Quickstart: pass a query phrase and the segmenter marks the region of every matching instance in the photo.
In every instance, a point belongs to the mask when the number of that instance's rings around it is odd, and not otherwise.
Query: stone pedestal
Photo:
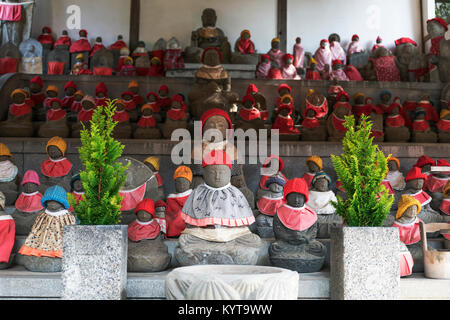
[[[299,289],[299,277],[298,273],[284,269],[271,267],[223,265],[209,266],[198,266],[178,268],[171,272],[166,279],[166,298],[169,300],[297,300]]]
[[[398,228],[385,228],[381,227],[375,228],[353,227],[331,227],[331,252],[330,261],[331,265],[330,282],[331,300],[394,300],[399,298],[400,290],[400,260],[399,235]]]
[[[126,298],[127,269],[127,255],[128,245],[127,234],[128,226],[65,226],[63,233],[63,246],[62,279],[63,288],[62,293],[62,299],[69,300],[118,300]]]

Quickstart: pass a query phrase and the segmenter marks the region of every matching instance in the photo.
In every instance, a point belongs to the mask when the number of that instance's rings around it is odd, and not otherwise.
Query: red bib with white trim
[[[136,242],[147,239],[152,240],[158,237],[161,231],[160,226],[156,220],[153,220],[148,223],[142,223],[135,219],[128,227],[128,237],[131,241]]]
[[[421,219],[417,218],[416,219],[413,223],[406,225],[401,224],[397,222],[394,222],[393,227],[395,227],[399,228],[400,239],[403,243],[407,245],[414,244],[420,241],[421,239],[419,223],[420,223]]]
[[[73,165],[72,164],[68,159],[64,158],[56,161],[49,158],[48,157],[41,165],[41,171],[44,176],[57,178],[66,176],[70,171],[71,170]]]
[[[258,210],[262,213],[269,216],[274,216],[276,213],[278,208],[282,206],[282,205],[286,203],[283,197],[279,198],[272,198],[263,196],[259,201],[258,199],[257,206]]]
[[[62,109],[58,109],[56,110],[52,109],[48,111],[46,116],[48,121],[57,121],[62,119],[66,117],[66,111]]]
[[[440,209],[444,214],[449,215],[450,215],[450,199],[443,199],[440,206]]]
[[[316,223],[317,219],[317,215],[312,209],[305,205],[304,207],[300,208],[295,208],[291,207],[285,204],[278,208],[277,213],[278,217],[284,226],[292,230],[298,231],[302,231],[306,230]]]
[[[92,118],[94,111],[93,109],[87,110],[86,110],[82,108],[79,112],[78,115],[78,120],[81,122],[88,122],[92,120]]]
[[[251,121],[260,118],[260,112],[258,109],[254,108],[253,108],[250,110],[248,110],[244,108],[242,108],[239,113],[241,118],[244,120],[249,121]]]
[[[28,213],[33,212],[37,212],[43,209],[43,208],[41,204],[41,200],[43,196],[41,193],[37,192],[31,194],[21,193],[15,203],[15,205],[16,209],[22,212],[26,212]]]
[[[167,237],[176,237],[180,236],[183,231],[185,230],[186,226],[185,222],[182,217],[181,214],[184,205],[191,194],[193,190],[187,190],[189,191],[179,195],[169,195],[166,202],[167,206],[166,213]]]
[[[446,120],[442,119],[437,123],[437,127],[441,130],[446,132],[450,132],[450,120]]]
[[[17,117],[24,116],[30,113],[31,112],[31,108],[28,104],[24,103],[20,105],[15,104],[11,104],[10,107],[10,113]]]
[[[389,127],[402,127],[405,125],[405,121],[403,117],[399,114],[395,116],[388,116],[385,121],[386,126]]]
[[[449,178],[439,178],[431,174],[432,175],[429,175],[427,180],[426,180],[424,189],[429,191],[432,192],[441,193],[443,192],[446,185],[449,180]]]
[[[142,116],[137,123],[138,127],[143,128],[152,128],[156,127],[156,121],[153,116]]]

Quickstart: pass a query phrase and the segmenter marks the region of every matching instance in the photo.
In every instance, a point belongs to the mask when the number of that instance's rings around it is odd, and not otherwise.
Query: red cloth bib
[[[352,108],[352,113],[358,118],[362,116],[363,114],[367,116],[369,116],[371,112],[370,106],[366,105],[354,105]]]
[[[274,130],[278,129],[280,134],[299,134],[299,130],[294,126],[294,122],[292,118],[289,116],[288,118],[284,118],[280,116],[278,116],[275,121],[272,127]]]
[[[253,42],[249,39],[240,39],[237,44],[238,49],[241,54],[254,54],[255,52],[255,50]]]
[[[192,192],[190,189],[189,192],[184,193],[180,196],[176,195],[169,195],[166,202],[167,206],[166,213],[167,233],[167,237],[177,237],[183,232],[186,227],[185,223],[181,216],[182,209],[187,200]]]
[[[318,119],[316,118],[310,118],[308,117],[304,119],[302,123],[302,126],[310,129],[316,128],[320,126],[320,123]]]
[[[94,75],[105,76],[112,76],[113,72],[113,70],[112,68],[104,67],[94,67],[94,71],[93,73]]]
[[[344,127],[345,119],[342,119],[338,118],[333,112],[332,117],[332,121],[334,128],[340,132],[344,133],[347,132],[347,129]]]
[[[431,103],[425,102],[420,102],[417,104],[417,108],[424,108],[426,111],[426,115],[425,120],[430,121],[438,122],[439,121],[439,117],[435,108]]]
[[[72,164],[68,159],[64,158],[61,160],[57,161],[51,160],[53,159],[47,158],[41,165],[41,171],[44,176],[57,178],[66,176],[70,171],[71,170],[73,165]]]
[[[132,110],[136,109],[136,105],[134,101],[135,100],[128,100],[130,101],[123,100],[125,104],[125,109],[128,110]]]
[[[60,46],[65,45],[70,47],[72,43],[71,38],[68,36],[61,36],[55,43],[55,47],[58,46]]]
[[[306,102],[305,117],[306,115],[310,109],[315,111],[315,116],[318,120],[319,119],[326,117],[328,113],[329,109],[327,100],[325,98],[323,105],[319,107],[317,107],[311,104],[307,101]]]
[[[360,73],[356,67],[352,65],[347,65],[344,70],[345,74],[346,74],[350,81],[364,81]]]
[[[151,77],[163,77],[164,75],[164,66],[162,65],[152,65],[149,69],[148,76]]]
[[[167,113],[167,117],[174,121],[181,120],[186,117],[186,115],[185,111],[181,109],[177,110],[173,109],[170,109]]]
[[[385,56],[387,57],[382,57],[375,59],[371,58],[368,60],[372,61],[377,77],[377,81],[401,81],[400,73],[395,63],[395,57]]]
[[[143,97],[139,95],[134,95],[133,100],[137,106],[143,105],[145,101]]]
[[[169,97],[161,98],[163,97],[158,97],[158,104],[160,108],[161,109],[165,109],[171,106],[171,98]]]
[[[97,107],[100,106],[105,107],[107,104],[107,97],[102,97],[104,98],[97,98],[95,99],[95,103]]]
[[[413,132],[414,131],[423,132],[429,130],[430,128],[429,123],[425,120],[415,120],[412,125]]]
[[[72,44],[70,48],[70,53],[86,52],[90,52],[92,49],[90,44],[88,40],[86,39],[79,39]]]
[[[52,109],[47,112],[47,120],[52,121],[57,121],[63,119],[66,115],[66,111],[62,109],[54,110]]]
[[[395,116],[388,116],[385,121],[386,126],[389,127],[402,127],[405,125],[405,121],[403,117],[399,114]]]
[[[10,256],[14,245],[15,239],[15,222],[11,216],[0,216],[0,263],[5,263],[9,262]]]
[[[35,105],[39,105],[42,104],[45,99],[45,95],[42,93],[38,93],[40,94],[33,94],[31,95],[31,99],[32,99]]]
[[[41,200],[43,196],[40,192],[36,192],[32,194],[21,193],[15,203],[15,205],[16,209],[22,212],[37,212],[43,209],[42,205],[41,204]]]
[[[412,196],[420,202],[422,206],[423,206],[431,202],[432,198],[425,192],[422,189],[419,193],[415,194],[410,194],[410,196]]]
[[[136,242],[146,239],[152,240],[158,237],[161,231],[160,226],[156,220],[152,220],[149,224],[141,223],[137,220],[134,220],[128,227],[128,237],[131,241]]]
[[[389,180],[383,180],[382,183],[382,185],[384,185],[388,191],[390,196],[395,194],[395,192]]]
[[[441,130],[446,132],[450,132],[450,120],[445,120],[441,119],[437,124],[437,127]]]
[[[152,128],[156,127],[156,121],[153,116],[142,116],[137,123],[138,127],[143,128]]]
[[[66,108],[70,110],[72,109],[72,105],[74,102],[75,97],[73,96],[65,96],[61,101],[62,103],[62,107]]]
[[[86,110],[82,108],[81,109],[78,114],[78,120],[81,122],[87,122],[92,120],[92,118],[94,111],[93,109],[87,110]]]
[[[81,111],[82,107],[82,106],[81,102],[75,101],[74,101],[71,106],[71,111],[77,112]]]
[[[305,205],[303,208],[295,208],[291,207],[284,203],[277,211],[278,217],[284,226],[292,230],[298,231],[302,231],[306,230],[312,226],[317,220],[317,215],[312,209]]]
[[[264,121],[268,120],[269,116],[269,112],[267,111],[260,111],[260,116],[263,121]]]
[[[316,71],[312,71],[311,69],[307,69],[306,76],[306,80],[322,80],[321,77],[320,73]]]
[[[121,211],[129,211],[135,209],[137,206],[144,198],[146,187],[146,183],[143,184],[143,185],[133,190],[121,191],[119,192],[120,196],[122,196],[123,199],[121,203]]]
[[[407,245],[414,244],[420,241],[421,240],[419,222],[420,224],[421,219],[417,218],[416,219],[412,224],[407,225],[403,225],[396,222],[394,222],[393,227],[395,227],[399,228],[400,239],[403,243]]]
[[[278,208],[282,206],[282,205],[286,203],[283,197],[279,198],[276,199],[263,196],[259,201],[258,199],[257,206],[258,210],[262,213],[269,216],[274,216],[276,213]]]
[[[449,178],[439,178],[431,174],[431,175],[428,176],[428,178],[425,183],[424,190],[427,190],[431,192],[442,193],[443,193],[444,189],[446,185],[449,180]]]
[[[430,55],[439,57],[440,53],[440,48],[441,40],[446,38],[443,37],[445,36],[441,36],[431,39],[431,42]]]
[[[94,44],[94,45],[90,54],[90,58],[91,57],[98,51],[102,49],[106,49],[104,45],[102,44]]]
[[[450,199],[443,199],[440,206],[440,210],[447,215],[450,215]]]
[[[260,118],[260,112],[258,109],[254,108],[253,108],[250,110],[248,110],[244,108],[242,108],[239,113],[241,118],[244,120],[249,121],[251,121]]]
[[[48,69],[47,73],[50,75],[63,75],[65,63],[63,62],[54,61],[50,61],[46,64],[48,64]]]
[[[18,70],[18,59],[16,58],[11,58],[8,57],[4,58],[0,58],[0,74],[16,73]]]
[[[53,36],[49,34],[41,34],[38,38],[37,40],[42,44],[51,44],[49,45],[53,46],[54,40]]]
[[[308,172],[303,175],[302,179],[304,179],[307,184],[309,189],[312,189],[312,181],[315,175]]]
[[[130,117],[127,111],[126,112],[125,110],[120,112],[116,111],[112,118],[114,119],[112,120],[119,122],[117,123],[122,123],[127,121],[131,118]]]
[[[27,104],[25,103],[21,105],[11,104],[10,107],[10,113],[17,117],[22,116],[24,116],[30,113],[31,111],[31,107]]]

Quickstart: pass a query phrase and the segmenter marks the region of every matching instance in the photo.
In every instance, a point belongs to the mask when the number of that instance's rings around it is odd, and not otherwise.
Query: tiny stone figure
[[[175,95],[172,99],[171,109],[167,112],[167,116],[162,131],[164,138],[171,139],[172,134],[175,130],[180,129],[188,129],[188,121],[189,117],[185,110],[182,109],[184,104],[181,96]]]
[[[165,244],[164,244],[160,226],[155,218],[155,206],[153,200],[149,199],[145,199],[139,203],[135,210],[136,220],[131,223],[128,228],[128,236],[129,240],[127,268],[128,272],[159,272],[165,270],[170,265],[171,257]]]
[[[450,181],[447,181],[447,183],[442,194],[442,201],[440,207],[440,212],[444,213],[445,215],[450,216]]]
[[[62,103],[62,107],[69,111],[72,110],[72,104],[74,103],[75,99],[75,93],[77,92],[77,88],[76,84],[72,81],[68,81],[70,82],[67,82],[64,88],[65,96],[61,101]]]
[[[392,94],[388,90],[384,90],[380,93],[379,98],[380,96],[380,102],[377,107],[383,111],[383,113],[387,113],[388,110],[391,105],[390,100],[391,102]]]
[[[164,67],[160,58],[156,57],[153,57],[150,61],[150,67],[148,75],[150,77],[164,77],[165,71],[164,72]]]
[[[346,65],[344,69],[344,71],[349,81],[364,81],[364,80],[361,74],[357,68],[355,66],[351,65]]]
[[[385,120],[385,140],[388,142],[408,142],[410,139],[410,132],[408,127],[411,125],[411,122],[408,115],[404,110],[400,102],[400,98],[395,98],[393,103],[391,105],[387,110],[387,116]]]
[[[241,55],[255,54],[255,48],[254,44],[251,40],[251,34],[249,30],[243,30],[240,35],[240,39],[236,42],[235,47],[235,52],[238,53],[243,54]]]
[[[392,156],[387,159],[388,163],[388,170],[389,170],[386,178],[390,183],[390,184],[394,190],[399,191],[401,191],[405,189],[406,183],[405,184],[403,173],[399,170],[400,168],[400,161],[395,157],[392,157]]]
[[[175,184],[175,191],[176,193],[168,195],[166,202],[167,206],[165,217],[167,225],[167,231],[166,236],[171,238],[174,237],[179,237],[186,227],[185,223],[181,216],[182,210],[188,198],[192,192],[191,186],[193,177],[192,172],[189,167],[183,166],[179,166],[176,170],[173,177]]]
[[[450,143],[450,110],[448,109],[441,109],[440,119],[437,124],[439,141],[441,143]]]
[[[306,80],[322,80],[322,78],[319,71],[316,70],[317,62],[314,58],[311,58],[309,62],[309,68],[307,68],[305,81]]]
[[[320,46],[316,51],[314,55],[314,59],[317,63],[316,64],[316,69],[321,73],[325,72],[329,72],[331,71],[332,59],[332,55],[331,51],[329,47],[329,41],[325,39],[324,39],[320,41]]]
[[[302,123],[302,127],[301,136],[302,141],[326,141],[328,136],[326,126],[322,125],[317,117],[316,108],[312,108],[307,106],[306,114]]]
[[[107,48],[103,45],[102,38],[103,37],[98,37],[97,36],[96,41],[90,53],[90,57],[92,58],[96,52]]]
[[[146,198],[150,198],[155,201],[165,199],[164,186],[164,181],[162,177],[159,173],[160,165],[160,158],[151,156],[145,159],[144,163],[153,173],[149,180],[151,180],[151,183],[147,182],[146,194]]]
[[[15,240],[15,223],[12,217],[5,212],[6,207],[5,202],[6,200],[4,194],[0,191],[0,237],[2,241],[0,241],[0,271],[8,268],[11,266],[15,256],[12,252],[14,246]]]
[[[182,210],[181,215],[186,224],[186,229],[181,235],[174,253],[176,260],[183,266],[202,264],[232,264],[255,265],[258,258],[258,253],[261,248],[261,239],[250,231],[248,227],[255,222],[253,213],[244,195],[230,183],[232,166],[230,157],[227,153],[220,150],[214,150],[203,158],[203,176],[205,183],[197,187],[188,198]]]
[[[422,256],[420,239],[421,241],[420,229],[419,225],[422,220],[417,217],[421,210],[421,205],[419,201],[411,196],[403,195],[399,201],[396,217],[393,227],[397,227],[399,229],[400,239],[402,246],[402,254],[400,260],[401,275],[402,277],[411,275],[413,270],[414,262],[413,256],[418,257]]]
[[[273,38],[271,42],[271,48],[267,54],[268,56],[269,54],[270,60],[272,65],[276,65],[279,69],[280,68],[284,65],[283,62],[283,56],[286,54],[281,50],[279,49],[280,45],[280,39],[276,38]]]
[[[71,54],[81,52],[91,52],[92,48],[87,37],[88,34],[86,30],[83,29],[79,31],[79,35],[80,39],[72,43],[70,47],[70,52]]]
[[[342,218],[334,214],[336,211],[331,202],[338,202],[335,193],[330,189],[332,180],[325,172],[321,171],[315,175],[312,181],[312,188],[309,192],[309,200],[306,204],[318,214],[318,229],[317,238],[330,239],[330,229],[332,224],[342,224]]]
[[[301,70],[304,68],[305,62],[305,51],[302,45],[301,44],[301,38],[297,36],[295,45],[293,47],[294,65],[296,69]]]
[[[328,39],[330,43],[330,50],[332,54],[332,60],[338,60],[342,61],[342,64],[345,65],[347,64],[347,56],[345,51],[342,47],[340,43],[340,39],[339,35],[335,34],[331,34]]]
[[[373,122],[372,132],[370,136],[373,140],[375,142],[383,142],[384,140],[384,116],[383,118],[384,111],[380,108],[376,106],[372,103],[373,99],[369,97],[367,98],[366,99],[366,109],[369,113],[370,111],[369,120]]]
[[[427,93],[422,93],[419,98],[420,101],[416,104],[416,111],[419,107],[424,109],[426,113],[425,120],[430,121],[434,123],[439,121],[439,116],[434,106],[431,102],[430,99],[430,95]]]
[[[132,77],[136,76],[136,69],[133,64],[134,64],[134,59],[128,56],[123,59],[123,64],[121,67],[120,72],[120,76],[123,76]]]
[[[47,103],[50,109],[47,113],[47,117],[46,122],[41,125],[38,132],[39,137],[50,138],[55,136],[59,136],[63,138],[67,138],[70,134],[70,130],[67,123],[67,116],[66,111],[62,109],[62,102],[57,98],[53,98],[49,100],[48,99]]]
[[[75,218],[68,210],[70,206],[67,199],[66,190],[59,186],[54,186],[47,189],[41,201],[42,206],[46,209],[36,219],[31,231],[24,244],[19,251],[19,254],[23,255],[24,267],[31,272],[61,272],[62,264],[62,245],[63,227],[67,225],[75,225]]]
[[[266,54],[262,55],[261,56],[260,61],[257,66],[256,73],[256,78],[259,79],[267,79],[269,74],[270,68],[271,70],[271,65],[270,56]]]
[[[370,116],[371,111],[369,107],[369,106],[365,100],[365,96],[363,93],[359,92],[353,96],[354,102],[354,104],[352,108],[352,112],[357,120],[363,115]]]
[[[157,101],[159,105],[160,109],[166,112],[171,107],[172,101],[172,100],[169,95],[170,93],[169,89],[167,85],[161,85],[159,89],[158,90],[158,94]]]
[[[278,208],[282,206],[285,202],[283,191],[286,181],[282,175],[278,174],[269,178],[266,182],[265,186],[267,189],[262,197],[258,200],[257,205],[260,214],[256,218],[257,234],[262,238],[274,238],[273,227],[273,218],[276,213]]]
[[[43,107],[43,103],[45,99],[46,98],[44,93],[42,92],[43,88],[43,82],[40,76],[35,76],[34,78],[30,80],[31,99],[34,103],[34,107],[33,114],[34,112],[33,120],[36,121],[40,121],[44,119],[45,117],[45,108]]]
[[[349,81],[349,79],[344,71],[344,63],[340,60],[333,60],[332,65],[332,70],[329,76],[329,79],[332,80],[345,81]]]
[[[68,32],[67,30],[63,30],[62,32],[62,36],[60,38],[59,37],[55,43],[55,48],[62,47],[67,50],[69,50],[70,46],[72,45],[72,41],[70,37],[68,36]]]
[[[285,84],[281,84],[278,88],[278,96],[275,103],[276,108],[281,104],[282,100],[285,96],[291,95],[292,91],[291,87],[289,85]]]
[[[258,88],[253,84],[250,84],[248,88],[247,89],[246,95],[250,95],[254,98],[255,102],[255,106],[259,111],[261,120],[266,121],[269,119],[269,113],[267,107],[267,102],[264,96],[260,93]]]
[[[383,39],[382,40],[381,36],[378,36],[376,40],[376,44],[374,45],[372,49],[372,53],[376,51],[374,50],[376,50],[381,47],[384,47],[383,43],[382,45]]]
[[[0,136],[5,137],[33,137],[34,129],[32,119],[32,107],[26,102],[27,92],[22,89],[15,89],[11,94],[11,98],[13,103],[9,106],[8,116],[6,121],[0,122]]]
[[[162,118],[160,113],[161,111],[161,107],[159,102],[158,104],[159,98],[159,97],[157,93],[155,92],[149,92],[146,97],[147,99],[147,104],[148,104],[152,107],[153,115],[157,123],[161,123]]]
[[[321,243],[316,240],[317,232],[317,214],[305,204],[309,201],[309,193],[307,183],[302,179],[296,178],[287,182],[284,189],[284,196],[287,203],[278,208],[273,224],[276,241],[270,245],[269,250],[270,261],[273,266],[281,267],[296,271],[300,273],[310,273],[320,271],[324,263],[326,254],[326,247]]]
[[[158,200],[155,204],[155,218],[154,218],[158,223],[160,225],[161,231],[165,236],[167,232],[167,221],[166,223],[165,213],[167,209],[167,204],[162,200]]]
[[[142,106],[141,111],[142,116],[140,118],[137,124],[137,127],[132,136],[136,139],[160,139],[162,135],[160,129],[156,125],[156,120],[154,116],[153,117],[154,107],[150,104],[146,104]]]
[[[44,27],[42,30],[42,34],[39,36],[37,40],[43,45],[43,48],[50,50],[53,48],[54,41],[55,41],[53,36],[52,35],[52,31],[50,27]]]
[[[317,174],[323,170],[323,160],[318,156],[314,155],[312,156],[306,160],[306,163],[308,170],[303,176],[302,179],[304,179],[308,186],[308,190],[313,188],[312,182],[314,178]]]
[[[332,114],[328,120],[327,127],[329,136],[328,140],[333,142],[340,141],[345,137],[347,130],[344,126],[345,120],[345,116],[349,116],[352,115],[352,107],[349,103],[350,97],[346,92],[342,91],[337,95],[337,101],[334,106],[334,110]]]
[[[288,180],[282,172],[284,166],[284,162],[280,157],[276,156],[269,156],[264,162],[262,166],[260,179],[259,186],[257,191],[256,198],[258,201],[270,190],[266,185],[269,178],[275,176],[280,176],[284,181]]]
[[[236,123],[236,129],[241,129],[244,131],[251,129],[255,129],[258,135],[258,130],[265,128],[264,123],[261,117],[260,111],[255,107],[255,98],[251,95],[246,95],[242,102],[242,107],[239,113],[239,117]]]
[[[254,194],[248,187],[245,180],[245,176],[242,174],[238,175],[235,175],[231,177],[231,184],[240,190],[247,200],[252,210],[254,210],[256,206],[255,205],[255,198]]]
[[[137,108],[139,108],[145,103],[145,99],[140,95],[139,94],[139,84],[137,81],[133,80],[132,82],[131,80],[128,86],[128,90],[133,93],[133,101],[134,101]]]
[[[136,122],[138,118],[138,115],[137,106],[134,100],[134,93],[128,90],[121,94],[122,101],[124,105],[126,111],[129,115],[132,122]]]
[[[9,206],[14,204],[18,196],[20,177],[18,174],[18,169],[13,160],[13,156],[10,151],[8,147],[4,144],[0,142],[0,190],[5,197],[5,205]]]
[[[90,122],[92,119],[93,114],[96,107],[96,103],[93,97],[86,95],[81,101],[81,109],[78,113],[78,122],[72,125],[72,137],[75,138],[79,138],[80,136],[80,132],[83,128],[83,123],[86,128],[90,128]]]
[[[74,112],[72,113],[77,113],[81,111],[82,107],[82,105],[81,103],[84,97],[84,93],[80,90],[76,91],[73,97],[74,97],[73,104],[72,102],[70,111]]]
[[[80,72],[83,68],[85,64],[85,60],[84,55],[80,53],[81,54],[76,55],[76,61],[74,65],[73,64],[72,69],[70,73],[72,75],[79,75]]]
[[[426,119],[426,112],[424,108],[417,108],[415,114],[415,118],[412,124],[412,142],[429,143],[437,143],[437,135],[431,128],[429,123]]]
[[[441,55],[441,47],[443,48],[446,40],[445,35],[448,30],[447,22],[441,18],[437,17],[427,21],[427,30],[430,36],[431,40],[431,46],[429,54],[429,60],[431,64],[437,65],[440,69],[444,67],[438,63],[445,58]],[[446,82],[445,80],[441,75],[441,81]],[[442,70],[440,72],[442,75]],[[434,78],[438,78],[433,76],[432,76]]]
[[[280,140],[298,141],[300,137],[300,133],[299,129],[295,126],[294,121],[291,116],[294,111],[292,105],[285,104],[281,104],[278,109],[279,113],[273,125],[272,126],[272,130],[279,130]]]
[[[115,139],[127,139],[131,138],[132,132],[130,121],[130,115],[126,109],[127,101],[121,100],[117,100],[115,104],[116,108],[115,112],[112,118],[114,121],[118,122],[114,130],[113,135]]]
[[[301,77],[297,74],[297,70],[293,64],[294,60],[294,57],[290,54],[285,54],[283,57],[283,62],[285,62],[281,65],[283,66],[281,70],[282,72],[283,79],[290,80],[301,80]]]
[[[46,92],[46,97],[43,103],[43,106],[47,108],[50,108],[51,106],[49,102],[51,99],[58,98],[59,93],[59,89],[55,86],[53,85],[51,85],[47,87]]]
[[[360,40],[359,36],[355,34],[355,35],[352,36],[352,40],[348,48],[348,56],[349,56],[356,53],[364,52],[364,50],[361,45],[359,41]]]
[[[337,101],[337,95],[341,92],[345,90],[340,86],[336,80],[333,80],[332,83],[329,88],[327,98],[328,104],[331,109]]]
[[[65,140],[61,138],[56,136],[49,140],[46,147],[46,151],[49,157],[41,165],[41,172],[42,176],[41,180],[44,188],[48,188],[52,186],[58,185],[68,191],[69,193],[70,189],[70,182],[72,175],[72,169],[73,165],[68,159],[64,157],[67,149],[67,146]]]
[[[16,225],[16,235],[24,236],[29,234],[34,223],[38,215],[43,209],[41,202],[43,195],[39,191],[40,184],[38,174],[32,170],[28,170],[25,174],[21,184],[23,188],[23,192],[20,194],[15,203],[15,210],[12,216],[14,218]]]
[[[99,82],[95,89],[96,100],[95,98],[95,108],[100,106],[104,107],[107,105],[108,95],[108,90],[106,86],[103,82]]]
[[[71,185],[72,194],[75,198],[78,204],[84,199],[85,191],[82,183],[80,174],[78,173],[71,178],[70,187]],[[72,207],[68,210],[72,213],[74,209]]]
[[[120,56],[118,62],[116,71],[119,72],[120,72],[122,68],[125,64],[125,60],[128,58],[132,58],[130,56],[130,50],[125,46],[120,49]]]

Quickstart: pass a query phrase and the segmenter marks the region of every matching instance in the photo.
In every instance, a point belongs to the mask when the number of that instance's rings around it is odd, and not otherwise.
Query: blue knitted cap
[[[278,176],[271,176],[266,182],[265,186],[268,187],[270,186],[268,185],[275,183],[284,187],[286,183],[286,181],[282,178]]]
[[[79,172],[76,176],[75,174],[71,179],[70,184],[71,189],[74,189],[74,182],[78,180],[82,180],[81,179]]]
[[[386,94],[389,95],[390,99],[392,96],[391,92],[387,90],[384,90],[380,93],[379,98],[380,96],[380,100],[382,96]]]
[[[48,188],[45,193],[41,200],[41,203],[44,208],[48,208],[46,202],[49,201],[56,201],[60,203],[64,206],[65,209],[69,209],[70,205],[67,198],[67,194],[65,189],[59,186],[55,186]]]
[[[328,186],[330,189],[331,183],[331,178],[323,171],[321,171],[317,173],[314,177],[312,181],[312,185],[314,184],[317,179],[322,178],[326,178],[324,179],[328,180]]]

